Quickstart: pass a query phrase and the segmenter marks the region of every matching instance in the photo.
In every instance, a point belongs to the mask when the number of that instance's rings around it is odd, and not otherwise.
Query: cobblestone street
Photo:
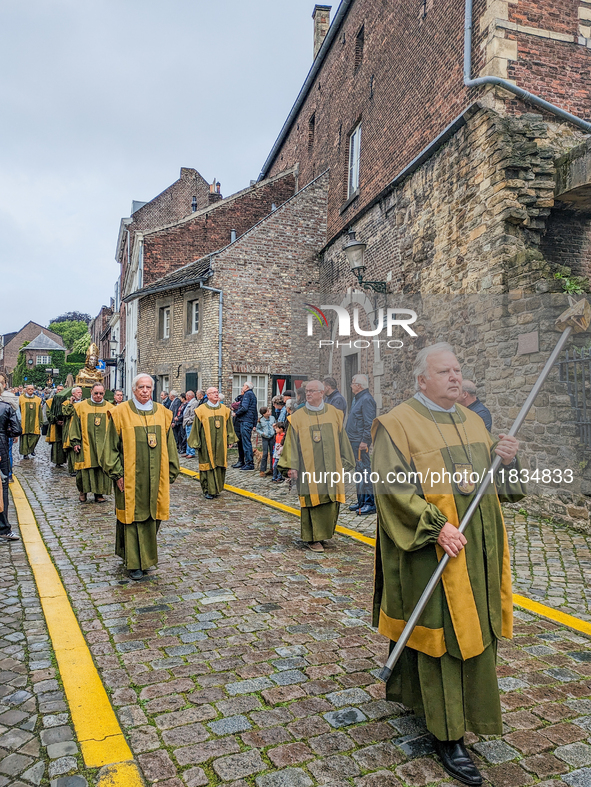
[[[372,548],[337,535],[323,555],[314,554],[302,547],[297,518],[227,492],[216,501],[204,501],[197,481],[181,476],[171,490],[172,516],[159,533],[160,566],[141,582],[130,582],[114,554],[114,517],[112,505],[79,504],[73,478],[49,465],[44,444],[37,457],[15,468],[65,586],[124,731],[147,782],[169,787],[198,787],[209,784],[264,787],[390,787],[453,783],[441,768],[421,721],[384,699],[384,688],[374,675],[385,659],[388,643],[369,626],[373,570]],[[516,609],[515,640],[500,643],[498,669],[505,726],[502,739],[467,737],[477,764],[494,787],[591,785],[591,639],[553,622]],[[21,543],[2,544],[3,556],[2,593],[0,733],[0,786],[54,782],[54,787],[77,787],[95,776],[82,768],[28,564]],[[585,619],[589,619],[589,538],[517,516],[509,525],[517,592]],[[227,481],[297,507],[297,496],[252,474],[230,472]],[[340,524],[357,529],[360,519],[347,513]],[[363,519],[364,531],[371,536],[376,523]],[[62,774],[80,774],[70,782]]]

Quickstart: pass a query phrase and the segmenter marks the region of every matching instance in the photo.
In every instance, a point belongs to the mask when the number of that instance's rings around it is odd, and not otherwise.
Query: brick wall
[[[179,179],[133,214],[133,222],[128,228],[132,231],[145,231],[155,227],[170,224],[192,213],[192,197],[197,196],[197,210],[207,206],[209,197],[209,185],[196,169],[182,167]]]
[[[224,290],[223,322],[223,364],[222,391],[229,402],[232,391],[232,364],[239,364],[255,373],[262,368],[268,368],[270,373],[294,373],[317,374],[317,360],[307,358],[297,351],[290,329],[293,297],[318,288],[317,252],[326,240],[326,195],[328,176],[324,174],[214,257],[213,262],[214,274],[207,284]],[[184,288],[146,297],[141,300],[139,317],[140,367],[155,375],[170,375],[171,386],[183,388],[186,372],[197,371],[203,387],[218,384],[218,295],[206,291]],[[199,334],[190,336],[187,331],[187,301],[196,298],[200,301],[201,320]],[[158,311],[165,306],[171,306],[172,327],[170,340],[158,339]]]
[[[415,0],[401,0],[395,4],[374,0],[360,0],[353,4],[292,127],[269,172],[274,173],[298,162],[301,182],[306,183],[317,173],[330,167],[328,237],[334,237],[370,203],[398,173],[470,104],[487,94],[488,104],[500,113],[532,111],[518,102],[492,91],[464,88],[462,70],[464,4],[455,0],[438,0],[427,4],[427,15],[421,19],[422,4]],[[494,74],[516,80],[518,84],[581,116],[586,116],[591,98],[591,51],[580,35],[579,6],[591,7],[585,0],[516,0],[475,0],[474,9],[473,75]],[[346,205],[346,173],[349,134],[360,120],[362,125],[359,196]],[[540,25],[573,41],[552,40],[516,30],[518,25],[525,28]],[[362,25],[364,29],[363,60],[355,68],[355,39]],[[310,143],[310,120],[314,115],[314,135]]]
[[[20,348],[25,341],[30,342],[38,336],[41,332],[59,344],[63,347],[63,340],[61,336],[42,326],[34,322],[28,322],[4,348],[4,356],[3,365],[7,373],[11,374],[16,365]]]
[[[231,240],[231,231],[235,230],[238,237],[271,212],[273,203],[278,207],[293,195],[296,187],[296,175],[292,170],[269,180],[257,184],[190,216],[173,226],[144,234],[144,284],[148,285],[171,271],[228,245]]]

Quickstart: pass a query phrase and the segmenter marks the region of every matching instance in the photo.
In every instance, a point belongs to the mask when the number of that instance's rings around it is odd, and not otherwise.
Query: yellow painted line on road
[[[521,595],[513,594],[513,600],[514,604],[528,610],[550,619],[563,625],[591,636],[591,623],[580,619],[574,616],[546,606]]]
[[[20,482],[15,478],[10,488],[19,523],[20,532],[34,576],[75,729],[85,764],[89,768],[109,767],[106,773],[99,775],[98,784],[102,787],[139,787],[143,781],[107,695],[61,580],[44,543],[32,510]]]
[[[591,635],[591,623],[582,620],[574,616],[559,611],[519,595],[513,593],[513,601],[514,605],[527,609],[539,615],[586,634]],[[225,489],[236,494],[252,499],[263,504],[283,511],[300,518],[300,510],[286,505],[272,499],[261,496],[238,487],[225,485]],[[375,547],[376,540],[357,531],[337,525],[336,531],[362,543]],[[182,468],[181,473],[198,478],[200,473]]]

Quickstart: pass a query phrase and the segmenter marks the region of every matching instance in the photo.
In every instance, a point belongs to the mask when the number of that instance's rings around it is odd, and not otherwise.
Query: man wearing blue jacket
[[[377,413],[376,403],[369,390],[368,376],[362,374],[357,374],[352,377],[351,389],[354,396],[346,426],[346,430],[355,456],[356,463],[355,472],[362,474],[362,479],[357,485],[357,503],[349,506],[350,510],[357,511],[358,515],[365,515],[375,513],[376,509],[372,485],[370,479],[371,470],[370,449],[372,441],[371,428]]]
[[[257,398],[253,391],[253,385],[249,382],[245,382],[242,389],[242,398],[239,406],[235,413],[234,428],[238,441],[239,460],[232,467],[246,471],[250,471],[254,470],[253,452],[252,443],[252,431],[257,421]]]

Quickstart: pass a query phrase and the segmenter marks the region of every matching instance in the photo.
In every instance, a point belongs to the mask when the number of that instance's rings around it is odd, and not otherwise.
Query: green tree
[[[50,323],[49,329],[62,337],[65,345],[68,350],[72,350],[75,342],[83,336],[88,333],[88,328],[86,322],[80,321],[73,321],[69,320],[67,321]]]
[[[91,335],[87,332],[79,337],[74,343],[72,349],[73,353],[85,355],[87,350],[91,343]]]

